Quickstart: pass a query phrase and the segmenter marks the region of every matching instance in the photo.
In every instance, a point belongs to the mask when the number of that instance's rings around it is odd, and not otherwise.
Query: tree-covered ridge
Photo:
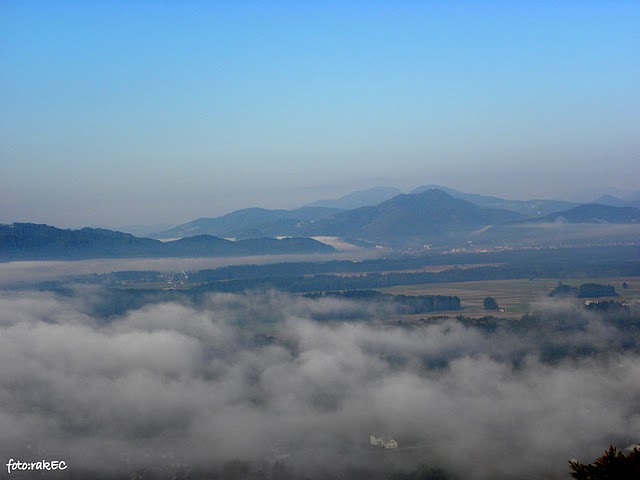
[[[309,298],[317,298],[330,297],[354,300],[361,300],[383,302],[393,305],[397,314],[415,314],[442,311],[461,310],[460,298],[456,296],[430,295],[402,295],[388,294],[373,290],[347,290],[345,291],[329,291],[304,295]]]
[[[202,235],[168,242],[136,237],[130,234],[105,229],[83,228],[79,230],[61,229],[46,225],[27,223],[16,223],[9,225],[0,225],[0,260],[66,259],[153,257],[229,256],[299,253],[327,253],[335,251],[333,247],[309,238],[262,238],[235,242],[207,235]]]
[[[160,254],[162,249],[162,243],[155,240],[136,237],[130,234],[103,229],[85,228],[79,230],[63,229],[43,224],[23,223],[16,223],[9,225],[0,225],[0,258],[6,259],[55,258],[89,258],[99,253],[107,257],[126,256],[137,256],[149,252],[156,255]]]
[[[155,234],[153,238],[169,238],[186,237],[204,234],[221,237],[254,238],[266,235],[271,226],[278,226],[283,229],[275,235],[290,234],[298,223],[311,221],[330,216],[341,209],[308,206],[293,210],[271,210],[257,207],[238,210],[219,217],[209,218],[200,218],[175,227],[171,229]],[[253,237],[247,236],[252,232],[256,233]]]
[[[574,207],[568,210],[553,213],[543,217],[528,222],[554,222],[558,221],[570,223],[610,223],[615,224],[640,223],[640,209],[632,207],[620,207],[597,204],[587,204]]]
[[[264,290],[275,289],[297,293],[339,290],[376,289],[402,285],[412,285],[436,283],[487,280],[500,280],[537,277],[563,278],[569,270],[561,266],[540,265],[533,269],[523,266],[506,265],[502,266],[488,266],[465,269],[451,269],[440,272],[415,272],[371,273],[366,275],[350,276],[319,274],[311,276],[291,275],[275,272],[271,275],[261,275],[259,267],[255,272],[242,278],[220,279],[225,272],[210,271],[206,273],[200,272],[195,275],[204,283],[194,288],[206,291],[240,292],[248,290]],[[615,266],[611,265],[608,271],[615,271],[615,276],[640,275],[640,262],[626,262]],[[598,273],[597,267],[576,266],[573,271],[594,275]]]
[[[591,283],[582,284],[578,287],[574,287],[560,282],[549,294],[550,297],[567,297],[588,298],[611,297],[618,296],[614,286]]]

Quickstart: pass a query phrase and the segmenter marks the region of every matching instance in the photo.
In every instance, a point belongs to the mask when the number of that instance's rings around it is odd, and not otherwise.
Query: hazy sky
[[[636,1],[522,2],[280,2],[130,1],[75,2],[7,0],[0,3],[0,222],[33,221],[63,226],[177,223],[251,206],[292,208],[316,199],[336,196],[376,185],[392,185],[407,190],[426,183],[438,183],[468,191],[515,198],[593,196],[608,187],[637,191],[640,170],[640,3]]]

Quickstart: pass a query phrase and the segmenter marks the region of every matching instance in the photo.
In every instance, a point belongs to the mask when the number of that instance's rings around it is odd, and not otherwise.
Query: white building
[[[370,444],[381,447],[387,449],[394,449],[398,448],[398,442],[394,439],[385,439],[384,437],[371,434],[370,437]]]

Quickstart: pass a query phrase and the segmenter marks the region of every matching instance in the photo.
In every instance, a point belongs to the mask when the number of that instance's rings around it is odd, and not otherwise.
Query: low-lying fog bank
[[[638,442],[640,429],[640,362],[637,311],[620,324],[568,302],[548,301],[536,305],[536,328],[479,329],[451,319],[411,328],[378,324],[372,311],[370,321],[335,323],[313,321],[318,314],[362,307],[336,298],[309,299],[276,293],[257,295],[213,295],[200,307],[174,303],[152,304],[105,322],[87,313],[102,294],[97,288],[81,288],[71,298],[33,292],[0,293],[0,449],[6,460],[64,459],[70,472],[89,471],[110,475],[129,475],[142,468],[168,476],[193,468],[223,474],[231,460],[247,461],[245,473],[265,469],[275,478],[274,467],[280,465],[283,478],[334,478],[338,472],[408,471],[425,464],[465,479],[536,478],[568,478],[568,459],[593,460],[611,443],[621,447]],[[400,442],[397,452],[369,446],[369,433],[391,436]]]
[[[66,277],[93,274],[99,274],[120,271],[152,271],[175,272],[223,267],[229,265],[281,263],[286,262],[317,262],[337,260],[361,260],[378,257],[383,253],[370,249],[360,249],[334,253],[320,254],[268,255],[256,256],[228,257],[172,258],[142,258],[63,261],[52,260],[48,261],[22,261],[0,262],[0,288],[40,281],[62,279]]]

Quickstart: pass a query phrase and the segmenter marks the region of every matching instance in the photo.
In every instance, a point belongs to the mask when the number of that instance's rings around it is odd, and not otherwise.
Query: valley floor
[[[460,297],[463,309],[459,313],[468,317],[480,317],[490,315],[502,318],[517,316],[529,313],[536,303],[545,301],[553,288],[558,285],[559,280],[555,278],[538,278],[530,280],[525,279],[495,280],[396,286],[379,290],[391,294],[418,295],[452,295]],[[573,278],[563,279],[562,283],[573,286],[578,286],[585,283],[609,284],[615,287],[618,297],[602,298],[597,300],[635,301],[640,299],[640,277],[631,277],[611,277]],[[500,307],[504,308],[505,312],[486,312],[483,307],[483,299],[488,296],[494,297]],[[590,299],[578,299],[575,301],[586,301]],[[622,288],[626,281],[627,289]],[[453,312],[442,312],[449,315]]]

